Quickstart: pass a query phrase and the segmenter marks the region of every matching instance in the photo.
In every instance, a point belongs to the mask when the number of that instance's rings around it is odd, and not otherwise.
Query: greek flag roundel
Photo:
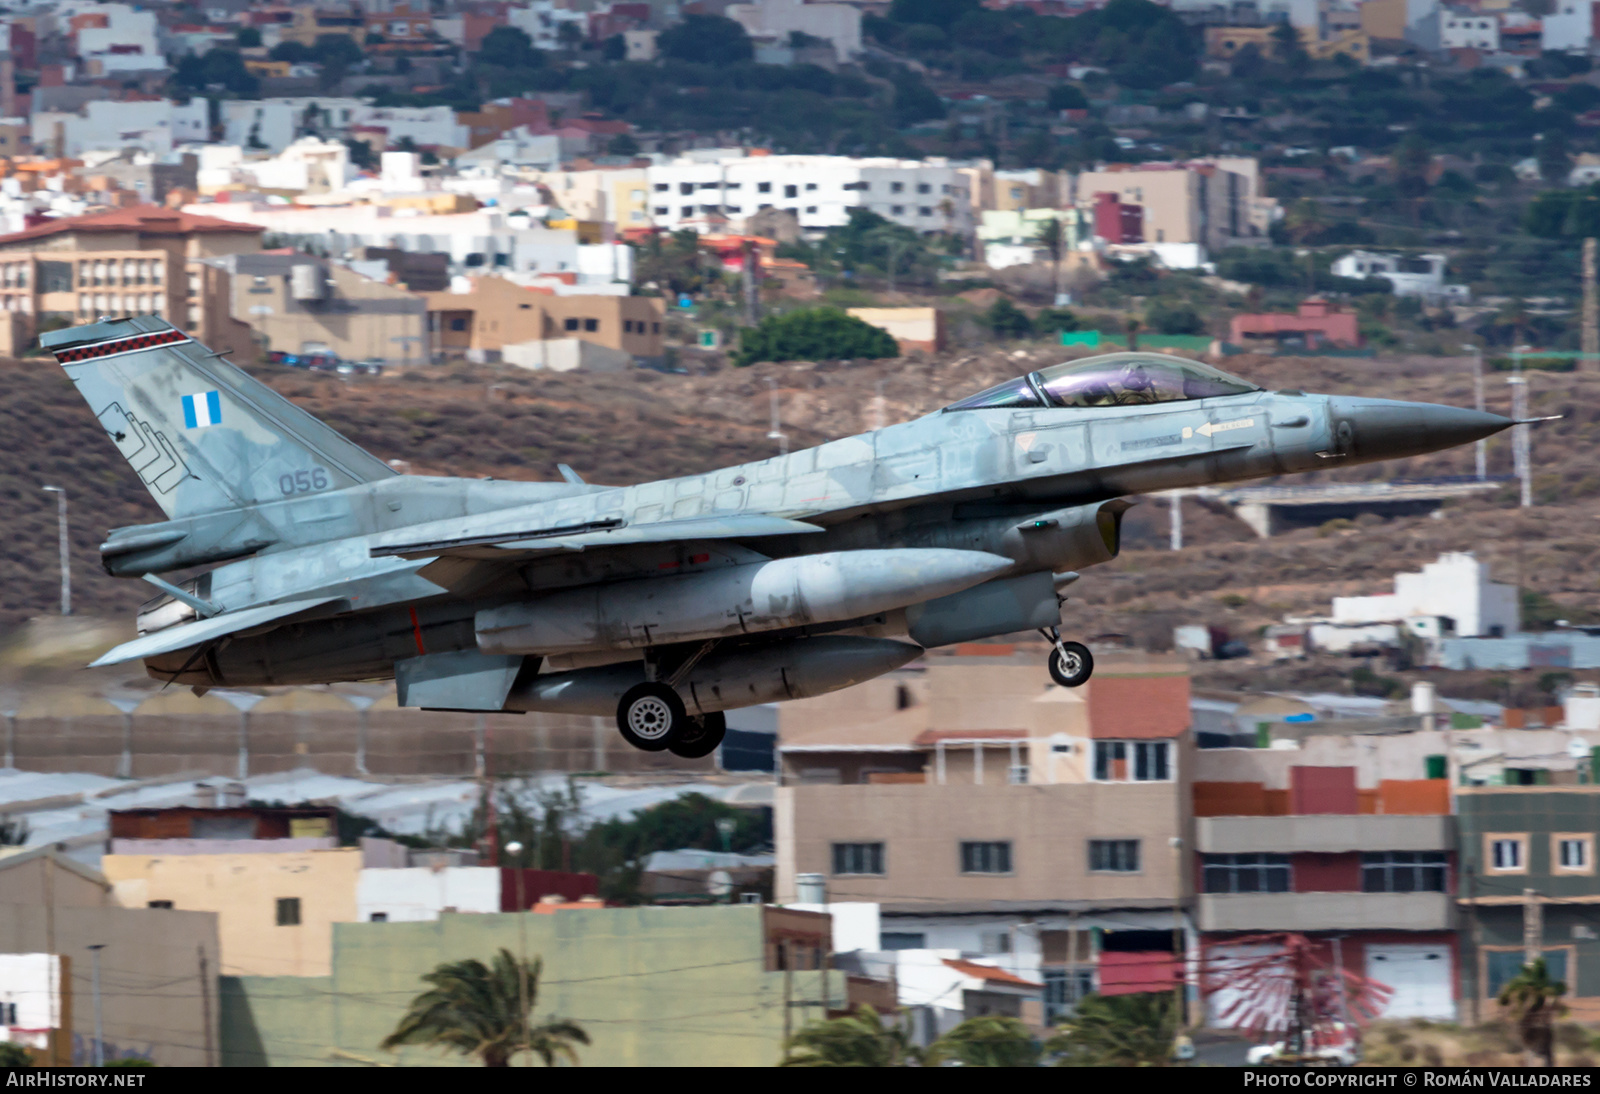
[[[219,394],[216,390],[202,393],[182,396],[185,427],[191,429],[221,424],[221,407]]]

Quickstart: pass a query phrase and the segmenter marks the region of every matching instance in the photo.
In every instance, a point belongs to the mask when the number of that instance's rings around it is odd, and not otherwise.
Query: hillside
[[[466,366],[355,380],[283,370],[262,371],[264,380],[384,459],[405,460],[410,471],[553,480],[556,462],[567,462],[592,481],[629,484],[768,456],[769,376],[779,384],[784,428],[794,449],[872,427],[881,390],[886,421],[905,420],[1014,374],[1060,359],[1060,351],[1046,348],[861,363],[792,363],[688,376],[641,371],[615,375],[549,374]],[[1069,605],[1070,629],[1079,634],[1118,632],[1154,637],[1176,621],[1212,621],[1243,634],[1289,610],[1323,610],[1334,593],[1382,591],[1394,570],[1419,565],[1442,550],[1475,549],[1493,565],[1496,576],[1538,590],[1569,609],[1600,609],[1600,376],[1536,374],[1532,384],[1534,413],[1567,415],[1535,433],[1536,507],[1523,514],[1508,490],[1490,500],[1452,505],[1440,519],[1400,519],[1341,530],[1308,530],[1262,542],[1231,517],[1186,502],[1186,550],[1174,558],[1166,549],[1166,503],[1145,503],[1130,512],[1124,557],[1087,575]],[[145,585],[107,578],[99,569],[97,547],[109,527],[160,519],[158,511],[104,437],[65,376],[49,361],[0,362],[7,395],[0,408],[0,510],[6,534],[0,550],[0,627],[57,609],[55,507],[41,484],[64,484],[71,492],[75,607],[81,613],[123,615],[147,597]],[[1465,359],[1382,360],[1235,358],[1228,367],[1265,386],[1471,404],[1470,367]],[[1471,473],[1473,453],[1469,449],[1326,474],[1369,478]],[[1490,473],[1510,471],[1509,441],[1501,436],[1490,442]],[[1500,376],[1489,381],[1490,409],[1507,410],[1509,394]]]

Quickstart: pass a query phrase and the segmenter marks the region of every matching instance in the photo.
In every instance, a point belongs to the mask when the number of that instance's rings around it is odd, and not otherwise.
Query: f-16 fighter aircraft
[[[195,687],[295,685],[394,678],[401,706],[447,710],[610,714],[633,747],[699,758],[718,747],[728,709],[831,692],[891,671],[936,646],[1039,629],[1055,644],[1048,671],[1062,686],[1080,686],[1093,672],[1090,650],[1060,636],[1062,594],[1083,569],[1118,556],[1122,514],[1139,494],[1412,456],[1474,441],[1514,424],[1498,415],[1432,404],[1266,390],[1204,364],[1160,354],[1118,353],[1055,365],[1008,381],[915,420],[749,464],[626,487],[587,484],[563,465],[561,484],[403,476],[156,316],[133,316],[43,334],[43,338],[165,514],[165,522],[114,529],[100,549],[110,575],[142,578],[162,592],[137,614],[139,637],[102,656],[96,665],[143,659],[150,676]],[[215,567],[177,586],[161,574],[207,565]]]

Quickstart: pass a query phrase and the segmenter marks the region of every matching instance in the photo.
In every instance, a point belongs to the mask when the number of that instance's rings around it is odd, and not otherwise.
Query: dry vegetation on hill
[[[793,449],[872,427],[881,391],[886,422],[905,420],[1007,377],[1061,358],[1059,350],[1041,349],[854,363],[791,363],[689,376],[640,371],[613,375],[546,374],[491,367],[449,367],[371,379],[266,369],[260,377],[382,458],[406,460],[411,472],[553,479],[557,462],[567,462],[592,481],[628,484],[768,456],[768,377],[776,379]],[[1123,557],[1086,575],[1068,608],[1071,630],[1084,634],[1120,632],[1157,638],[1175,622],[1213,622],[1245,635],[1287,611],[1325,611],[1330,595],[1386,590],[1394,571],[1419,565],[1444,550],[1475,550],[1492,564],[1496,579],[1519,582],[1572,609],[1600,609],[1600,376],[1535,374],[1532,411],[1566,416],[1537,430],[1534,449],[1538,506],[1525,513],[1515,508],[1512,491],[1448,507],[1440,518],[1373,519],[1343,530],[1312,529],[1262,541],[1229,516],[1186,502],[1186,551],[1168,553],[1166,502],[1143,504],[1130,512]],[[38,486],[58,482],[71,490],[76,607],[84,613],[130,612],[148,591],[141,583],[109,579],[99,569],[96,548],[107,528],[161,518],[59,369],[48,361],[0,362],[7,395],[0,407],[0,495],[0,627],[54,610],[57,592],[53,498]],[[1384,360],[1236,358],[1227,367],[1269,388],[1364,394],[1472,405],[1470,366],[1465,358]],[[1416,459],[1325,473],[1329,477],[1383,478],[1471,473],[1472,451],[1466,448]],[[1509,443],[1503,435],[1490,442],[1490,473],[1509,472]],[[1503,376],[1489,376],[1490,409],[1509,407]]]

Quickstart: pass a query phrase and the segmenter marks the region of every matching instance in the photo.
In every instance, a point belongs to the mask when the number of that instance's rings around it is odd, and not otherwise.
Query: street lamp
[[[71,615],[71,595],[67,505],[67,493],[64,488],[52,485],[44,485],[40,489],[57,495],[58,509],[58,537],[60,572],[61,576],[60,615],[65,616]]]

